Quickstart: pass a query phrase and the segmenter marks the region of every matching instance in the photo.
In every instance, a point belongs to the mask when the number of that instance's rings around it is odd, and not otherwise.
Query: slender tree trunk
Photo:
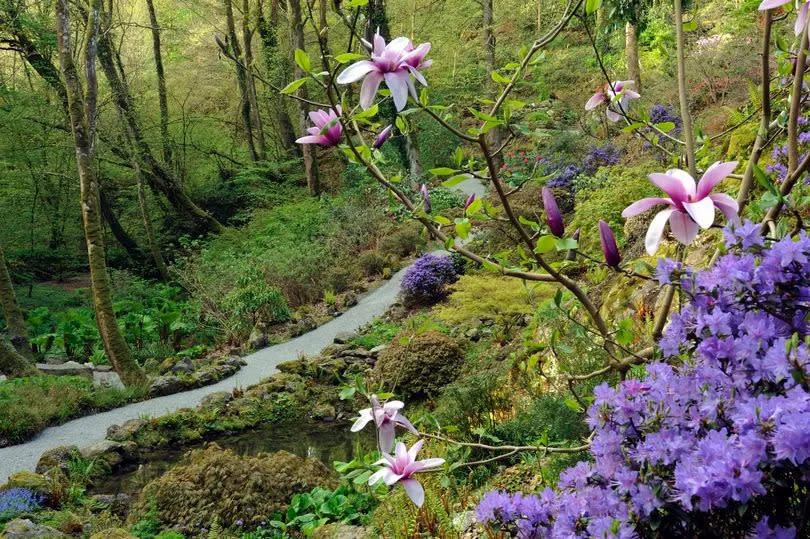
[[[327,0],[319,0],[319,39],[322,44],[322,48],[324,51],[328,51],[328,28],[327,15],[328,9],[327,4]],[[322,55],[321,57],[322,65],[324,71],[329,71],[330,67],[328,62],[328,58]]]
[[[307,185],[311,195],[316,196],[320,193],[320,184],[316,156],[316,151],[314,145],[304,144],[302,150]],[[291,29],[292,46],[293,52],[297,49],[305,50],[304,34],[300,0],[289,0],[288,4]],[[301,101],[297,101],[299,116],[299,127],[301,132],[305,132],[309,124],[307,104]],[[298,96],[306,99],[308,97],[306,85],[302,85],[298,91]],[[296,63],[294,75],[296,79],[305,76],[304,72]]]
[[[143,263],[144,259],[143,255],[137,243],[123,227],[114,212],[106,195],[104,190],[100,188],[99,195],[100,209],[103,220],[107,223],[109,229],[113,236],[124,249],[131,260],[137,264]]]
[[[245,68],[245,63],[240,44],[236,34],[235,23],[232,4],[232,0],[222,0],[226,18],[227,29],[228,35],[227,42],[230,46],[230,51],[232,55],[236,60],[235,65],[238,86],[240,93],[240,111],[245,132],[246,140],[251,157],[254,162],[258,161],[259,157],[254,140],[252,125],[251,110],[251,106],[248,87],[248,74]]]
[[[278,16],[277,0],[271,0],[270,20],[265,19],[262,0],[259,0],[257,8],[258,30],[262,42],[264,63],[268,78],[276,87],[282,88],[287,84],[286,75],[289,71],[289,61],[279,52],[277,29],[281,27]],[[282,147],[288,154],[301,155],[301,146],[295,143],[296,137],[294,128],[286,107],[286,101],[277,93],[273,91],[270,101],[276,128]]]
[[[635,89],[640,92],[642,88],[641,74],[640,70],[639,55],[637,27],[629,22],[627,22],[625,28],[625,54],[627,69],[628,79],[635,81]]]
[[[249,0],[243,0],[243,36],[244,54],[248,95],[251,111],[251,120],[253,123],[259,158],[265,161],[267,157],[266,150],[266,141],[262,124],[257,91],[255,81],[253,74],[254,64],[252,46],[253,31],[250,25],[250,7]]]
[[[88,10],[87,41],[85,45],[87,88],[85,93],[72,55],[68,0],[56,0],[59,59],[68,98],[70,120],[76,151],[77,166],[80,180],[81,208],[87,246],[90,271],[92,299],[99,332],[106,355],[124,383],[128,385],[138,384],[146,381],[143,373],[132,357],[115,318],[101,230],[101,222],[98,179],[93,161],[95,150],[95,128],[97,85],[95,66],[101,0],[92,0]]]
[[[147,176],[153,188],[164,194],[172,205],[178,212],[187,214],[214,232],[221,233],[226,229],[215,218],[195,204],[187,194],[177,178],[155,158],[145,140],[143,134],[135,116],[132,98],[128,86],[121,77],[116,66],[111,38],[111,31],[107,28],[100,36],[98,42],[98,58],[110,86],[114,103],[124,119],[135,146],[140,162],[150,172]]]
[[[412,130],[407,133],[407,136],[403,137],[405,140],[405,145],[409,163],[409,169],[412,177],[416,178],[421,177],[424,173],[421,162],[421,154],[418,143],[418,138]]]
[[[496,39],[493,31],[494,17],[493,0],[482,0],[482,34],[486,68],[488,83],[490,86],[492,94],[498,93],[499,89],[490,76],[496,69],[495,53]],[[497,150],[501,146],[502,134],[501,129],[496,126],[489,131],[489,144],[493,151]],[[503,163],[502,152],[493,157],[497,171],[500,169]]]
[[[597,10],[596,17],[596,33],[600,34],[604,28],[606,20],[606,8],[603,3]]]
[[[676,42],[677,72],[678,82],[680,111],[683,125],[683,133],[686,149],[686,159],[689,171],[692,177],[697,177],[697,169],[695,159],[695,144],[691,113],[689,108],[686,81],[686,73],[685,62],[682,0],[674,0],[674,19],[676,30]]]
[[[20,354],[17,351],[14,346],[0,336],[0,373],[5,374],[12,377],[33,374],[36,372],[33,364]]]
[[[163,150],[163,156],[164,164],[168,169],[172,169],[172,149],[169,131],[169,118],[166,83],[164,68],[162,59],[160,31],[153,0],[146,0],[149,14],[153,45],[153,53],[157,78],[160,115],[160,127]]]
[[[2,247],[0,247],[0,304],[2,305],[3,313],[10,339],[18,353],[26,358],[31,358],[31,351],[28,339],[28,335],[26,321],[22,311],[19,306],[7,266]]]
[[[141,214],[150,250],[156,267],[163,282],[169,282],[169,273],[159,245],[157,241],[148,209],[141,171],[137,158],[133,150],[132,155],[132,163],[135,174],[138,200]]]

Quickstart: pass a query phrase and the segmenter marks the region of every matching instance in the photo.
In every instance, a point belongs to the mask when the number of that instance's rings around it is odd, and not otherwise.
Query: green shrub
[[[579,442],[588,435],[588,426],[584,423],[582,415],[566,405],[565,398],[557,396],[543,396],[533,402],[530,408],[513,419],[495,426],[492,430],[493,434],[508,444],[523,445],[532,445],[547,436],[550,443],[563,442]]]
[[[406,334],[394,339],[393,343],[382,352],[374,368],[374,377],[389,389],[406,398],[429,397],[438,394],[440,389],[452,381],[460,370],[464,360],[461,348],[455,340],[435,331],[430,330],[416,334]]]
[[[383,255],[376,251],[367,251],[360,254],[356,261],[358,265],[367,277],[372,277],[381,275],[387,264],[387,262]]]
[[[508,387],[503,372],[499,369],[491,369],[473,373],[458,380],[444,388],[438,401],[435,414],[440,423],[444,425],[454,425],[462,434],[469,435],[476,429],[483,427],[487,428],[492,427],[493,418],[495,413],[511,406],[511,394],[503,389]]]
[[[421,235],[422,228],[420,224],[412,221],[403,224],[402,227],[382,236],[379,242],[378,248],[383,254],[390,255],[395,255],[399,257],[405,257],[415,253],[423,241]]]
[[[258,271],[239,277],[237,281],[237,287],[226,296],[224,304],[235,316],[250,322],[250,327],[260,323],[268,325],[289,321],[291,317],[289,308],[284,298],[279,290],[268,283]]]

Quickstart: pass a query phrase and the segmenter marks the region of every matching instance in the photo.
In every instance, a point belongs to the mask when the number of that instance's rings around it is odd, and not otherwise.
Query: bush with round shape
[[[435,331],[430,330],[411,336],[400,336],[394,339],[393,343],[382,352],[375,366],[374,375],[376,379],[393,385],[392,389],[399,395],[406,399],[430,397],[437,394],[441,388],[453,381],[458,375],[464,360],[462,349],[454,339]]]
[[[405,302],[412,305],[421,304],[429,305],[442,299],[447,295],[446,287],[458,279],[453,261],[450,256],[443,255],[425,254],[417,259],[404,275],[401,286]]]

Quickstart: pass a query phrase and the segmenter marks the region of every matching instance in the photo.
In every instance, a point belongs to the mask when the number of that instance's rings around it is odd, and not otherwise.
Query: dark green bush
[[[543,396],[533,402],[530,408],[513,419],[497,425],[492,429],[492,433],[506,443],[518,445],[529,445],[535,443],[547,434],[549,442],[578,442],[588,435],[588,427],[584,422],[581,414],[566,406],[564,397],[554,396]]]
[[[381,275],[387,264],[385,257],[376,251],[367,251],[360,254],[357,259],[357,263],[365,276],[372,277]]]

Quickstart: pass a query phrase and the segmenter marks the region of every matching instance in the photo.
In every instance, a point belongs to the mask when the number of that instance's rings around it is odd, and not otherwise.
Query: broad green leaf
[[[483,121],[498,121],[498,119],[494,117],[476,110],[472,108],[468,108],[468,111],[479,119]]]
[[[448,218],[440,215],[437,215],[433,216],[434,223],[435,222],[441,225],[449,225],[451,222]]]
[[[585,9],[586,7],[586,14],[591,14],[597,11],[599,8],[601,4],[601,0],[586,0]]]
[[[467,180],[471,177],[469,174],[458,174],[442,182],[442,186],[450,188],[455,186]]]
[[[445,167],[434,168],[429,170],[430,173],[436,176],[445,176],[457,173],[458,170]]]
[[[770,179],[758,165],[754,164],[753,167],[754,174],[758,182],[773,195],[777,197],[780,195],[779,191]]]
[[[502,75],[496,71],[492,71],[491,76],[492,80],[496,82],[503,84],[507,84],[512,81],[508,78]]]
[[[366,56],[361,54],[355,53],[345,53],[335,56],[335,61],[342,64],[347,63],[352,61],[366,58]]]
[[[645,126],[646,125],[642,122],[636,122],[622,128],[622,132],[625,133],[629,133],[641,128]]]
[[[553,235],[546,235],[539,238],[536,244],[534,251],[539,254],[544,254],[552,251],[555,247],[557,240]]]
[[[482,198],[477,198],[468,206],[465,213],[468,217],[477,213],[481,210],[483,202]]]
[[[471,229],[471,224],[469,219],[456,219],[455,227],[456,235],[463,239],[467,238]]]
[[[296,49],[294,55],[296,64],[305,72],[311,72],[311,65],[310,60],[306,52],[300,49]]]
[[[675,123],[673,122],[661,122],[663,123],[655,124],[655,128],[660,131],[664,133],[668,133],[676,127]]]
[[[570,409],[576,412],[582,412],[582,408],[576,400],[572,398],[569,398],[565,399],[564,404]]]
[[[578,247],[578,243],[576,239],[570,238],[561,238],[557,240],[555,247],[559,251],[565,251],[579,248]]]
[[[698,26],[696,21],[691,21],[683,23],[682,27],[685,32],[689,32],[697,30]]]
[[[307,81],[306,77],[295,80],[283,88],[280,92],[281,94],[288,95],[293,93]]]

